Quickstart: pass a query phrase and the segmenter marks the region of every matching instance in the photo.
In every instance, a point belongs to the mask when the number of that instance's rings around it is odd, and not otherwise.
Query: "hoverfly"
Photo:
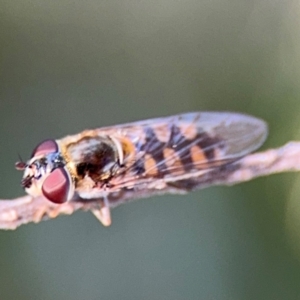
[[[257,118],[243,114],[227,112],[196,112],[136,122],[86,131],[57,140],[47,139],[36,146],[27,162],[16,162],[16,168],[24,171],[22,186],[29,195],[36,196],[42,195],[50,201],[59,204],[75,199],[75,195],[79,196],[82,200],[103,199],[103,205],[100,210],[93,211],[105,226],[111,223],[109,207],[117,205],[111,200],[123,192],[137,193],[145,198],[153,189],[162,193],[169,187],[182,191],[190,190],[197,187],[202,178],[206,173],[236,161],[261,146],[266,138],[268,130],[265,122]]]

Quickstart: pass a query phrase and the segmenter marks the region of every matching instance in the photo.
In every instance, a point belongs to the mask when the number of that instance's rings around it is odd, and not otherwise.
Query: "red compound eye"
[[[63,203],[67,201],[72,182],[68,172],[63,168],[57,168],[52,172],[50,173],[43,183],[42,188],[43,195],[49,200],[52,202],[59,204]]]
[[[58,151],[58,145],[55,140],[49,139],[50,140],[46,140],[37,145],[35,149],[34,149],[32,153],[31,158],[35,156],[46,155],[52,153],[54,153]]]

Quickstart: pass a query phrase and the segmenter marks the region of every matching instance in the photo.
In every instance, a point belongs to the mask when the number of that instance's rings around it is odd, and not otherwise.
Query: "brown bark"
[[[300,142],[291,142],[279,148],[268,150],[248,155],[239,160],[228,165],[211,171],[204,175],[195,186],[197,188],[203,188],[216,185],[231,185],[247,181],[257,177],[270,175],[276,173],[295,171],[300,170]],[[42,220],[54,218],[63,214],[71,214],[80,209],[85,211],[92,210],[96,210],[102,207],[103,203],[101,199],[88,201],[80,199],[75,199],[64,204],[58,205],[51,202],[41,197],[33,198],[27,195],[19,198],[8,200],[0,200],[0,229],[15,229],[19,226],[31,222],[39,223]],[[172,193],[178,193],[178,189],[170,187],[161,191],[154,190],[144,191],[141,190],[136,192],[132,190],[124,193],[120,193],[120,199],[110,199],[108,194],[108,202],[114,206],[134,199],[147,197],[155,194]]]

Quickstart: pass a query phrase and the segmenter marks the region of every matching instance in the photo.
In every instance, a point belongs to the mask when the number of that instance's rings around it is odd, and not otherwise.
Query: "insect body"
[[[161,192],[171,187],[180,191],[195,189],[205,174],[235,161],[258,148],[264,141],[267,135],[267,126],[265,122],[257,118],[241,114],[225,112],[200,112],[183,114],[169,117],[154,119],[92,130],[86,130],[81,133],[63,138],[59,140],[46,140],[42,142],[33,150],[30,160],[26,163],[20,162],[16,164],[17,169],[24,170],[22,185],[28,194],[35,196],[42,195],[52,202],[60,204],[73,199],[77,194],[82,199],[103,199],[103,207],[94,210],[94,214],[106,225],[110,224],[109,206],[118,204],[111,201],[124,192],[137,193],[143,197],[154,190]]]

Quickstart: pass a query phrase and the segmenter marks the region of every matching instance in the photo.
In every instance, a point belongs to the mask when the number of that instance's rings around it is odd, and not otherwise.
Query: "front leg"
[[[109,204],[107,196],[105,196],[101,202],[101,207],[91,209],[91,211],[98,220],[105,226],[110,226],[111,224],[111,216]]]

